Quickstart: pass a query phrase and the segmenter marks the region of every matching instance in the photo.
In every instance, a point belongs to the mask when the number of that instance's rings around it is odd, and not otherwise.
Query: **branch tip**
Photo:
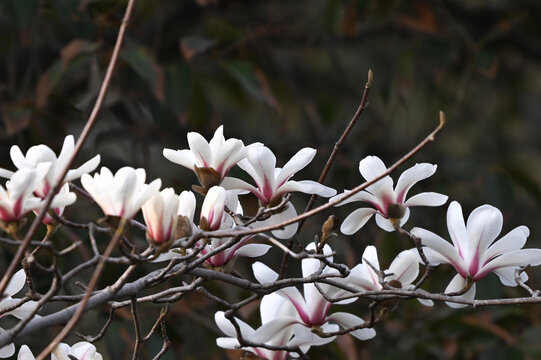
[[[444,112],[440,110],[439,114],[440,122],[440,126],[443,126],[446,122],[446,118]]]
[[[365,86],[366,88],[370,88],[372,84],[373,80],[373,72],[370,68],[368,71],[368,75],[367,82]]]

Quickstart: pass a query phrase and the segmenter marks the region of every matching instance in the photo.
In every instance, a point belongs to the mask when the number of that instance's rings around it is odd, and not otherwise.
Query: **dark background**
[[[310,146],[319,149],[313,163],[294,178],[316,180],[333,146],[359,104],[368,69],[374,71],[374,83],[369,96],[369,106],[339,153],[326,183],[341,191],[359,184],[358,162],[367,155],[378,155],[390,166],[438,125],[438,110],[446,112],[448,123],[437,139],[401,169],[419,162],[438,163],[437,174],[412,189],[412,194],[425,190],[441,192],[462,203],[466,217],[477,205],[492,204],[504,213],[504,233],[524,223],[532,232],[526,247],[541,247],[539,218],[541,199],[541,126],[541,5],[536,1],[471,1],[447,0],[428,1],[333,0],[261,1],[193,0],[140,1],[136,4],[115,74],[97,124],[78,162],[100,153],[104,164],[115,170],[124,165],[146,168],[149,179],[161,177],[166,186],[173,186],[177,192],[188,189],[196,178],[191,172],[162,158],[162,148],[187,149],[186,132],[195,130],[210,139],[215,128],[224,123],[226,137],[239,137],[247,144],[260,140],[276,152],[279,167],[302,147]],[[90,112],[108,64],[126,1],[56,0],[0,0],[0,166],[11,169],[9,147],[15,143],[25,149],[43,142],[58,151],[66,134],[78,136]],[[513,306],[457,311],[438,303],[432,310],[408,300],[377,327],[377,338],[362,343],[346,335],[326,347],[313,348],[308,355],[315,359],[391,359],[403,354],[409,358],[536,358],[541,356],[539,306]],[[164,359],[238,358],[238,353],[218,351],[214,343],[217,333],[211,317],[220,307],[200,297],[191,296],[169,307],[169,334],[173,347]],[[387,267],[399,250],[410,247],[408,240],[380,231],[372,220],[360,233],[332,240],[339,259],[352,266],[359,261],[366,244],[377,244],[382,267]],[[127,359],[134,336],[128,312],[114,323],[105,339],[97,344],[104,358]],[[415,208],[406,227],[422,226],[448,238],[445,222],[446,206],[437,209]],[[522,290],[503,287],[496,276],[490,275],[478,284],[478,298],[527,296]],[[455,272],[443,266],[426,285],[429,290],[442,291]],[[66,212],[68,217],[91,221],[102,213],[83,204]],[[107,315],[87,315],[80,330],[96,334]],[[247,295],[214,283],[209,288],[232,301]],[[313,238],[323,217],[308,223],[299,239],[304,244]],[[147,306],[142,319],[146,330],[159,313],[158,306]],[[150,359],[162,345],[157,334],[141,357]],[[50,333],[27,341],[36,354]],[[259,325],[256,305],[244,313],[254,327]],[[309,197],[296,194],[293,198],[299,212],[303,209]],[[366,303],[360,302],[348,309],[361,316],[366,315]],[[337,216],[342,219],[357,206],[353,204],[336,209]],[[541,274],[533,268],[529,285],[540,287]],[[250,277],[249,261],[241,260],[239,271]],[[4,249],[1,254],[4,268],[14,249]],[[56,236],[85,236],[65,229]],[[282,255],[274,248],[271,253],[277,264]],[[292,274],[300,266],[291,263]]]

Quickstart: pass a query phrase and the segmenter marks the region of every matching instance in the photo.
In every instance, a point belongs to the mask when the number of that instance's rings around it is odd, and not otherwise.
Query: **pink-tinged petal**
[[[420,238],[422,245],[426,246],[430,248],[444,258],[446,263],[451,264],[462,276],[466,277],[468,274],[468,270],[463,260],[460,256],[455,248],[448,242],[442,238],[435,234],[431,232],[421,228],[415,228],[411,230],[412,234]]]
[[[258,257],[263,255],[267,253],[271,246],[263,244],[247,244],[243,246],[240,249],[235,252],[235,256],[254,257]]]
[[[375,156],[368,156],[359,162],[359,171],[364,178],[368,181],[370,181],[378,177],[386,171],[387,169],[382,160]],[[385,199],[389,199],[389,201],[394,201],[393,179],[389,176],[385,176],[374,184],[369,186],[367,190],[373,194],[379,199],[386,201]]]
[[[206,218],[210,230],[217,230],[220,226],[224,212],[226,198],[227,194],[225,188],[218,186],[213,186],[208,192],[205,197],[201,210],[200,217],[201,219]],[[209,230],[208,228],[203,230]]]
[[[347,313],[342,312],[338,312],[330,315],[328,318],[329,321],[333,321],[339,324],[341,328],[346,329],[354,327],[360,325],[364,324],[364,320],[354,315]],[[350,332],[349,334],[361,340],[367,340],[375,337],[376,333],[375,329],[369,328],[360,329]]]
[[[403,286],[413,283],[417,277],[419,273],[418,254],[413,252],[418,250],[414,249],[412,250],[405,250],[398,254],[391,264],[387,272],[393,274],[385,280],[396,280],[400,281]]]
[[[476,270],[483,265],[479,263],[487,249],[501,232],[503,224],[503,217],[500,211],[495,207],[488,205],[484,205],[474,209],[468,218],[466,226],[470,241],[469,254],[474,261],[470,264],[471,268],[477,262]]]
[[[95,346],[90,343],[86,342],[82,341],[84,342],[79,342],[71,346],[70,355],[74,356],[79,360],[93,360],[96,355],[96,350]]]
[[[528,237],[530,233],[529,229],[525,226],[519,226],[492,244],[487,250],[484,254],[481,260],[482,261],[481,265],[485,265],[489,261],[495,257],[512,251],[521,249],[525,244]]]
[[[191,150],[186,149],[182,150],[174,150],[165,148],[163,151],[163,156],[170,161],[190,169],[193,170],[197,160]]]
[[[409,207],[410,206],[431,206],[431,207],[444,205],[448,199],[448,196],[441,194],[433,192],[425,192],[413,196],[405,201],[404,205]]]
[[[470,245],[470,241],[469,237],[464,220],[463,214],[461,206],[458,202],[454,201],[449,205],[447,213],[447,225],[450,236],[454,246],[457,250],[459,255],[464,259],[468,259],[468,248]]]
[[[451,281],[445,290],[445,293],[451,293],[460,291],[465,288],[466,283],[466,279],[459,275],[458,273]],[[476,285],[474,282],[470,289],[463,294],[455,298],[469,301],[473,301],[475,297],[476,289]],[[445,303],[452,308],[463,308],[469,305],[459,303],[447,302]]]
[[[190,149],[194,155],[198,167],[210,167],[212,163],[212,151],[207,141],[199,133],[193,132],[189,132],[187,135],[188,142]]]
[[[308,147],[300,150],[287,162],[276,177],[276,183],[278,187],[285,183],[287,181],[296,173],[307,166],[312,160],[316,154],[316,150]]]
[[[361,208],[354,211],[349,215],[344,220],[341,225],[340,229],[343,234],[348,235],[352,235],[365,225],[367,221],[371,218],[374,213],[377,213],[377,210],[369,208]]]
[[[352,202],[361,201],[367,202],[371,204],[376,207],[380,206],[377,198],[373,195],[365,191],[362,191],[355,194],[334,206],[341,206]],[[345,195],[351,191],[347,190],[343,193],[333,197],[328,201],[335,201],[341,198]],[[380,207],[378,210],[383,211]]]
[[[330,197],[336,194],[336,190],[334,189],[310,180],[303,180],[299,181],[288,181],[282,186],[277,189],[277,194],[283,194],[289,192],[300,192],[308,194],[316,194],[322,197]]]
[[[514,268],[527,265],[536,266],[541,265],[541,249],[520,249],[522,250],[517,250],[506,253],[490,261],[480,269],[478,273],[474,275],[474,280],[479,280],[491,272],[501,268],[512,267]]]
[[[254,275],[258,282],[262,284],[271,283],[277,280],[278,276],[278,274],[273,270],[266,265],[260,262],[256,262],[252,264],[252,267]]]
[[[23,269],[20,269],[13,275],[8,284],[4,292],[4,296],[12,296],[19,292],[24,286],[26,283],[26,275]]]
[[[242,141],[235,139],[229,139],[223,143],[219,149],[213,149],[213,161],[212,165],[223,177],[230,169],[234,165],[241,160],[246,157],[246,153]]]
[[[410,188],[418,182],[431,176],[436,172],[437,166],[432,164],[426,163],[420,163],[406,170],[401,174],[399,178],[395,189],[396,199],[397,203],[404,203],[404,201]]]
[[[34,165],[29,163],[18,146],[17,145],[13,145],[10,150],[10,156],[14,165],[19,169],[26,168],[34,167]]]
[[[276,157],[270,149],[264,146],[256,147],[248,152],[247,159],[253,168],[253,173],[248,173],[252,178],[256,182],[257,186],[266,199],[270,200],[275,189],[275,175]],[[244,168],[245,172],[248,168]]]
[[[22,345],[17,356],[17,360],[35,360],[35,358],[33,354],[27,345]],[[0,358],[4,358],[12,356],[15,352],[15,347],[12,343],[0,349]],[[12,347],[12,351],[7,349],[10,345]]]
[[[101,160],[100,155],[97,155],[92,158],[77,168],[69,170],[66,175],[64,182],[68,182],[81,177],[84,174],[94,171],[98,166]],[[57,169],[60,170],[58,167],[57,165]]]

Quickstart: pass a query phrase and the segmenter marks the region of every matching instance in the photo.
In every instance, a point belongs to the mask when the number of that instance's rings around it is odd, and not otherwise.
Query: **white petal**
[[[242,141],[235,139],[227,139],[217,151],[213,149],[213,168],[217,171],[223,176],[228,172],[231,167],[241,160],[246,157],[246,153]]]
[[[258,282],[262,284],[269,283],[276,281],[278,277],[278,274],[266,265],[260,262],[256,262],[252,264],[252,267],[254,275]]]
[[[432,164],[424,163],[420,163],[422,164],[417,164],[403,172],[399,178],[395,189],[396,197],[396,201],[399,203],[403,203],[406,198],[408,192],[410,188],[418,182],[431,176],[436,172],[437,166]]]
[[[12,342],[0,348],[0,358],[7,358],[12,356],[15,352],[15,346]],[[36,360],[32,357],[28,357],[29,353],[25,352],[22,354],[27,356],[20,359],[27,360]],[[4,329],[0,328],[0,334],[2,334],[6,332]],[[31,356],[31,351],[30,354]]]
[[[223,311],[219,311],[215,313],[215,321],[219,329],[225,334],[229,336],[235,337],[237,336],[235,327],[230,320],[225,317],[225,313]],[[249,338],[253,334],[254,330],[250,326],[240,319],[236,318],[236,320],[239,326],[241,331],[241,336]]]
[[[80,177],[84,174],[89,173],[95,170],[98,166],[101,160],[100,155],[99,155],[94,156],[94,157],[75,169],[69,170],[67,173],[64,181],[67,182],[71,181]]]
[[[459,275],[458,273],[451,281],[445,290],[445,293],[450,293],[457,292],[465,288],[466,283],[466,279]],[[476,291],[476,284],[474,283],[468,291],[461,295],[456,297],[457,299],[470,300],[470,301],[474,300]],[[469,305],[463,304],[450,302],[446,302],[447,305],[452,308],[463,308]]]
[[[336,190],[332,188],[326,186],[314,181],[308,180],[304,180],[300,181],[288,181],[282,186],[277,189],[277,193],[281,194],[289,192],[300,192],[308,194],[316,194],[322,197],[330,197],[336,194]]]
[[[95,346],[90,343],[86,342],[82,341],[84,342],[79,342],[71,346],[70,355],[76,356],[75,357],[79,360],[93,360],[95,355],[96,355],[96,350]]]
[[[5,290],[4,295],[7,296],[12,296],[19,292],[24,286],[26,283],[26,275],[23,269],[20,269],[13,275],[8,284]]]
[[[35,360],[35,358],[33,354],[27,345],[22,345],[19,351],[17,358],[17,360]],[[14,354],[15,350],[15,348],[13,344],[9,344],[13,347],[13,351],[12,353],[5,356],[4,351],[3,351],[5,347],[0,349],[0,358],[3,358],[8,357]]]
[[[262,324],[269,322],[276,318],[276,317],[279,312],[279,310],[287,300],[283,297],[276,293],[272,293],[264,296],[261,300],[259,308],[260,308],[260,315]]]
[[[419,255],[412,252],[413,251],[418,252],[414,249],[412,250],[405,250],[398,254],[391,264],[387,272],[394,274],[390,276],[389,275],[388,280],[396,280],[400,281],[403,286],[413,283],[417,277],[419,273],[419,264],[417,259]]]
[[[262,244],[249,244],[242,246],[240,249],[235,252],[235,256],[256,257],[262,256],[262,255],[266,254],[271,247],[270,245]]]
[[[251,169],[241,166],[243,162],[239,162],[239,166],[249,173],[258,186],[261,192],[262,192],[267,196],[264,189],[272,189],[272,191],[276,188],[275,184],[275,175],[276,157],[270,149],[264,146],[256,147],[247,153],[247,159],[253,168]]]
[[[256,226],[268,226],[278,224],[297,216],[297,213],[294,207],[291,203],[287,203],[285,210],[280,213],[272,215],[270,218],[264,221],[256,223]],[[298,223],[294,223],[285,227],[284,229],[273,230],[272,233],[274,236],[280,239],[288,239],[295,235],[298,227]]]
[[[194,194],[190,191],[183,191],[179,196],[179,206],[177,214],[180,215],[185,216],[189,218],[192,223],[193,221],[196,204],[196,199]]]
[[[308,147],[300,150],[285,164],[276,178],[277,187],[281,186],[285,182],[296,173],[308,165],[312,160],[316,154],[316,150]]]
[[[362,176],[368,181],[370,181],[378,177],[386,171],[387,169],[383,161],[376,156],[368,156],[359,162],[359,170]],[[373,194],[379,199],[387,198],[394,199],[393,181],[390,176],[385,176],[374,184],[369,186],[367,190]]]
[[[342,206],[342,205],[357,201],[361,201],[368,202],[374,205],[379,204],[378,200],[375,196],[368,192],[364,191],[360,191],[341,202],[334,206]],[[330,199],[329,201],[335,201],[342,197],[351,191],[347,190],[343,193],[335,196]]]
[[[462,258],[467,259],[470,240],[465,224],[461,206],[458,202],[454,201],[448,206],[447,217],[447,225],[450,236],[453,243],[459,254],[461,254]]]
[[[221,186],[227,190],[247,190],[257,195],[259,194],[259,190],[255,187],[240,179],[231,177],[225,177],[222,181],[220,185]]]
[[[433,192],[424,192],[413,196],[407,200],[404,204],[406,206],[440,206],[444,204],[448,200],[448,196],[441,194]]]
[[[194,155],[191,151],[187,149],[181,150],[174,150],[165,148],[163,151],[163,156],[170,161],[190,169],[194,171],[194,164],[196,164],[196,159]]]
[[[250,337],[251,341],[259,343],[264,343],[271,339],[275,337],[281,337],[281,333],[288,330],[287,328],[288,326],[297,322],[297,319],[293,317],[279,317],[268,322],[263,325],[257,329],[255,331]]]
[[[529,265],[536,266],[541,264],[541,249],[520,249],[522,250],[517,250],[506,253],[492,260],[482,267],[479,272],[475,275],[474,279],[477,280],[487,275],[487,274],[500,268],[511,267],[516,268],[516,267]]]
[[[17,145],[13,145],[10,150],[10,156],[14,165],[19,169],[26,168],[30,168],[34,167],[33,164],[30,164],[25,157],[20,149]]]
[[[468,218],[466,225],[470,240],[470,254],[474,254],[482,256],[487,249],[497,237],[501,231],[503,223],[503,217],[500,211],[495,207],[488,205],[484,205],[474,209]]]
[[[348,313],[340,312],[331,314],[327,320],[336,322],[344,329],[352,328],[359,325],[364,324],[364,320],[354,315]],[[366,340],[375,337],[376,333],[374,329],[370,328],[361,329],[355,330],[349,333],[353,336],[361,340]]]
[[[358,231],[361,227],[362,228],[377,210],[370,208],[361,208],[354,211],[349,215],[346,218],[342,223],[340,229],[343,234],[347,235],[351,235]]]
[[[527,226],[519,226],[492,244],[485,253],[482,259],[481,265],[484,265],[485,262],[495,257],[512,251],[521,249],[525,244],[530,232]]]
[[[367,269],[368,268],[373,271],[371,267],[372,265],[375,269],[379,270],[380,269],[379,258],[378,260],[377,250],[375,246],[370,245],[366,247],[362,255],[363,263],[365,263],[369,262],[371,266],[367,265]],[[373,275],[375,275],[377,280],[377,276],[374,271]]]
[[[12,177],[14,173],[13,171],[8,171],[10,170],[0,168],[0,177],[6,178],[8,179]]]
[[[199,133],[193,132],[189,132],[187,135],[188,142],[190,149],[194,155],[197,163],[198,167],[212,167],[212,151],[208,142]]]
[[[376,214],[376,224],[382,229],[388,232],[391,232],[395,231],[394,227],[390,221],[390,220],[384,217],[378,212]],[[406,211],[410,210],[406,208]]]
[[[216,345],[220,347],[226,349],[231,349],[238,350],[239,348],[239,343],[237,339],[232,337],[221,337],[216,339]]]

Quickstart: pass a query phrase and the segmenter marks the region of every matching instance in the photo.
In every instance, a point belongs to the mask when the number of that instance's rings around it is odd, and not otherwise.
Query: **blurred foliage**
[[[137,2],[125,43],[100,119],[80,158],[99,152],[105,165],[115,168],[125,165],[146,167],[150,178],[160,177],[179,192],[190,187],[196,178],[188,171],[162,158],[162,148],[187,149],[186,132],[199,131],[209,138],[218,124],[224,124],[226,137],[239,137],[247,143],[262,141],[277,153],[279,167],[301,147],[310,146],[318,148],[316,160],[298,176],[316,179],[334,144],[357,108],[369,67],[375,75],[367,109],[341,151],[326,182],[340,190],[362,182],[356,166],[365,155],[376,154],[390,165],[437,125],[439,109],[444,110],[449,121],[443,133],[410,163],[425,161],[439,164],[437,175],[416,187],[442,192],[463,204],[465,214],[488,202],[504,212],[504,233],[523,223],[532,229],[528,247],[541,247],[539,218],[541,209],[541,125],[541,4],[534,0],[436,0],[356,0],[243,1],[239,0],[163,0]],[[0,0],[0,155],[2,168],[9,165],[9,147],[16,142],[24,149],[41,142],[58,149],[66,133],[78,135],[91,110],[108,63],[126,2],[117,0]],[[415,358],[516,359],[540,357],[540,308],[529,306],[453,311],[440,304],[429,310],[409,300],[377,327],[378,336],[370,342],[353,341],[347,336],[327,346],[310,351],[316,359],[392,359],[403,353]],[[214,344],[217,331],[209,315],[219,308],[195,294],[172,306],[168,328],[173,347],[165,359],[238,359],[238,353],[219,351]],[[403,239],[380,231],[371,222],[362,233],[334,240],[333,246],[349,265],[358,262],[366,244],[379,245],[382,266],[388,265],[398,250],[411,246]],[[127,313],[98,345],[105,358],[127,359],[134,332]],[[425,227],[447,237],[444,207],[433,210],[415,210],[409,223]],[[479,298],[525,295],[516,289],[503,289],[496,277],[489,277],[478,285]],[[438,269],[427,286],[441,291],[451,276],[445,269]],[[105,314],[86,317],[82,328],[94,334],[106,318]],[[233,301],[247,295],[218,286],[211,290]],[[302,242],[306,244],[317,230],[317,221],[308,222]],[[541,287],[540,271],[531,270],[531,285]],[[158,337],[143,356],[156,353],[162,344]],[[159,310],[145,312],[145,325],[149,327]],[[294,196],[299,212],[305,205],[308,197]],[[336,214],[343,218],[354,206],[337,207]],[[93,215],[76,215],[74,209],[67,214],[91,220]],[[257,320],[256,307],[244,314]],[[65,229],[65,236],[86,236]],[[248,265],[241,264],[241,271],[249,276]],[[354,311],[364,313],[364,307],[357,305]],[[4,265],[10,254],[3,252]]]

